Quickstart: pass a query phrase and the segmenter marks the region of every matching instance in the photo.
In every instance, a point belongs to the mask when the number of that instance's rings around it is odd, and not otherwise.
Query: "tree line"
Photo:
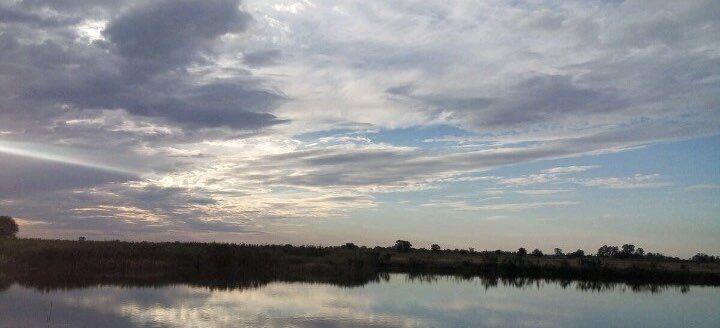
[[[622,246],[604,245],[600,247],[594,255],[595,257],[604,258],[631,259],[652,259],[675,260],[681,260],[677,257],[666,256],[660,253],[646,252],[643,248],[637,247],[633,244],[623,244]],[[450,253],[468,254],[479,253],[484,254],[493,253],[497,255],[505,255],[528,256],[540,257],[547,256],[541,250],[536,248],[532,252],[528,253],[527,249],[522,247],[515,252],[503,251],[503,250],[475,252],[474,248],[465,249],[448,249],[442,250],[439,244],[433,243],[430,248],[430,252],[437,253],[443,252]],[[579,249],[565,254],[561,248],[555,248],[553,254],[549,256],[572,258],[582,258],[588,256],[593,256],[592,254],[586,255],[585,250]],[[690,258],[691,261],[702,263],[720,263],[720,257],[716,256],[708,255],[704,253],[698,253]],[[407,252],[413,250],[412,245],[409,241],[401,240],[397,240],[393,248],[398,251],[403,252]],[[424,248],[419,248],[418,251],[428,251]]]
[[[596,257],[603,258],[634,259],[651,259],[680,260],[676,257],[666,256],[660,253],[645,252],[643,248],[637,247],[633,244],[623,244],[622,246],[606,245],[601,246],[595,254]],[[442,250],[440,245],[434,243],[430,247],[430,252],[437,253],[443,252],[447,253],[468,254],[480,253],[485,254],[527,256],[541,257],[546,256],[540,249],[535,249],[529,253],[526,249],[521,247],[515,252],[501,251],[503,250],[475,252],[474,248],[464,249],[448,249]],[[0,238],[16,238],[19,229],[18,225],[12,217],[8,216],[0,216]],[[720,263],[720,257],[710,255],[703,253],[698,253],[689,259],[692,261],[702,263]],[[425,248],[413,249],[411,242],[404,240],[397,240],[395,244],[391,247],[400,252],[408,252],[412,250],[423,251],[429,251]],[[581,249],[566,254],[559,248],[555,248],[554,253],[550,256],[573,258],[580,258],[593,255],[588,255]],[[349,249],[358,249],[359,247],[353,243],[346,243],[343,247]],[[79,240],[84,241],[86,237],[80,237]],[[380,246],[375,248],[383,249]]]

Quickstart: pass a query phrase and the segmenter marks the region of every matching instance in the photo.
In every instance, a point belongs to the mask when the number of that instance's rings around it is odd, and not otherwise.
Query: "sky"
[[[646,250],[679,256],[720,252],[720,77],[720,1],[376,1],[170,0],[148,1],[88,0],[0,0],[0,214],[16,217],[23,237],[76,239],[185,240],[261,243],[392,245],[396,239],[410,240],[417,248],[439,243],[443,248],[574,250],[580,248],[592,252],[604,244],[634,243]]]

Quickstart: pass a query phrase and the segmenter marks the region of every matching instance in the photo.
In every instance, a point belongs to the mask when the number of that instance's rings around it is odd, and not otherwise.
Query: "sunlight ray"
[[[0,153],[47,161],[57,162],[67,164],[120,173],[132,175],[139,175],[139,172],[126,168],[94,162],[83,158],[79,155],[53,147],[42,145],[37,145],[26,143],[17,143],[4,141],[0,141]]]

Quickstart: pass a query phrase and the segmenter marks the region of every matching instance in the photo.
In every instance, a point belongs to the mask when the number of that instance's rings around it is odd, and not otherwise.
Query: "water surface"
[[[6,327],[720,327],[720,287],[665,288],[636,290],[624,285],[589,286],[577,283],[558,283],[534,282],[529,284],[499,283],[494,286],[478,278],[435,277],[430,279],[416,279],[403,274],[393,274],[384,279],[358,287],[343,287],[327,284],[273,282],[256,288],[234,289],[220,289],[183,285],[170,285],[158,287],[134,287],[102,286],[74,289],[57,289],[43,291],[14,284],[0,292],[0,327]]]

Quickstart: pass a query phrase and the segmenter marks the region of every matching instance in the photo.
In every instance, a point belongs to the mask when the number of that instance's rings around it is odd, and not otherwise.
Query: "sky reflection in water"
[[[706,287],[692,287],[684,293],[678,288],[669,288],[659,293],[635,292],[622,286],[602,291],[582,291],[574,284],[564,288],[557,284],[530,285],[521,288],[510,286],[485,287],[479,280],[466,280],[444,277],[431,281],[413,280],[398,274],[386,281],[353,288],[313,283],[272,283],[259,288],[240,290],[212,290],[208,288],[179,285],[154,288],[126,288],[111,286],[44,292],[15,285],[0,293],[0,327],[72,327],[364,327],[668,327],[717,327],[720,322],[720,288]]]

